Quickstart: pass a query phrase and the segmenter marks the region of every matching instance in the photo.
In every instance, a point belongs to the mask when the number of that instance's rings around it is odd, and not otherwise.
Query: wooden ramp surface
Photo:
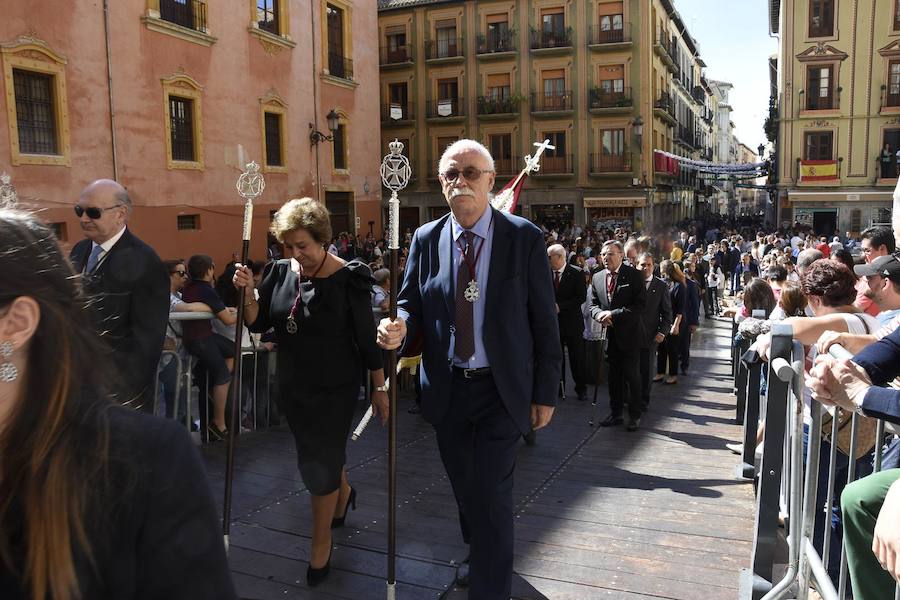
[[[660,598],[710,600],[736,598],[739,570],[750,562],[754,508],[752,487],[731,478],[737,457],[724,448],[725,442],[740,441],[740,427],[734,424],[734,400],[730,382],[729,322],[708,320],[694,337],[691,372],[675,385],[654,385],[650,409],[639,432],[588,427],[591,402],[577,403],[569,380],[568,399],[557,407],[552,425],[540,432],[535,447],[521,446],[516,474],[516,552],[513,598],[563,600]],[[386,546],[386,429],[372,423],[361,440],[349,445],[349,477],[359,493],[358,509],[348,514],[346,527],[335,531],[331,576],[313,591],[304,584],[311,528],[309,502],[297,472],[292,438],[286,429],[269,429],[242,435],[237,451],[230,561],[240,596],[247,599],[376,599],[385,598]],[[407,414],[408,398],[400,399],[397,596],[401,600],[435,599],[464,600],[466,592],[453,589],[456,562],[465,557],[451,490],[439,458],[432,428],[418,416]],[[221,503],[224,477],[224,445],[214,444],[203,449],[214,492]],[[607,388],[600,387],[598,417],[606,416]]]

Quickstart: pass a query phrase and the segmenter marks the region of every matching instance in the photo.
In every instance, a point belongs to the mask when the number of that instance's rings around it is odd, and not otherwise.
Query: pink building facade
[[[312,196],[332,210],[334,233],[381,231],[380,141],[378,91],[377,13],[371,0],[240,0],[226,4],[193,0],[73,0],[67,3],[39,0],[7,6],[0,28],[0,61],[3,71],[0,119],[0,171],[10,173],[23,206],[39,208],[69,245],[82,238],[72,206],[84,186],[97,178],[115,178],[127,187],[135,207],[130,227],[165,259],[205,253],[224,263],[240,246],[242,208],[235,187],[241,157],[261,163],[267,186],[255,212],[251,258],[264,259],[270,213],[290,198]]]

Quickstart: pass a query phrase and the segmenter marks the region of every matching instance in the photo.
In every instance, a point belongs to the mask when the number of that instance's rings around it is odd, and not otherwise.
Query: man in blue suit
[[[554,293],[545,245],[541,230],[527,220],[490,208],[488,196],[495,180],[492,156],[484,146],[472,140],[459,140],[446,150],[439,164],[439,179],[452,213],[419,228],[413,238],[399,299],[397,321],[381,320],[378,343],[388,349],[421,345],[422,414],[435,428],[439,449],[458,504],[463,539],[470,547],[469,600],[507,600],[511,594],[513,559],[513,473],[520,436],[549,424],[553,413],[562,360]]]

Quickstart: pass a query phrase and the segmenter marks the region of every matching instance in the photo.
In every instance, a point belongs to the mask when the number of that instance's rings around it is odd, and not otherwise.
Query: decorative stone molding
[[[6,93],[7,119],[11,151],[11,162],[14,166],[23,165],[42,165],[71,166],[69,118],[67,104],[67,92],[65,74],[67,59],[53,50],[46,42],[36,37],[33,31],[17,37],[14,41],[0,43],[0,56],[2,62]],[[56,134],[57,154],[28,154],[20,151],[13,69],[19,69],[48,75],[52,77],[54,111]]]

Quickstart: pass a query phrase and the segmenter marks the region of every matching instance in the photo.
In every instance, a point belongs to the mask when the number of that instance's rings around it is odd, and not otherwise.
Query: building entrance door
[[[817,211],[813,213],[813,229],[817,236],[833,236],[837,225],[837,210],[830,210],[828,211]]]

